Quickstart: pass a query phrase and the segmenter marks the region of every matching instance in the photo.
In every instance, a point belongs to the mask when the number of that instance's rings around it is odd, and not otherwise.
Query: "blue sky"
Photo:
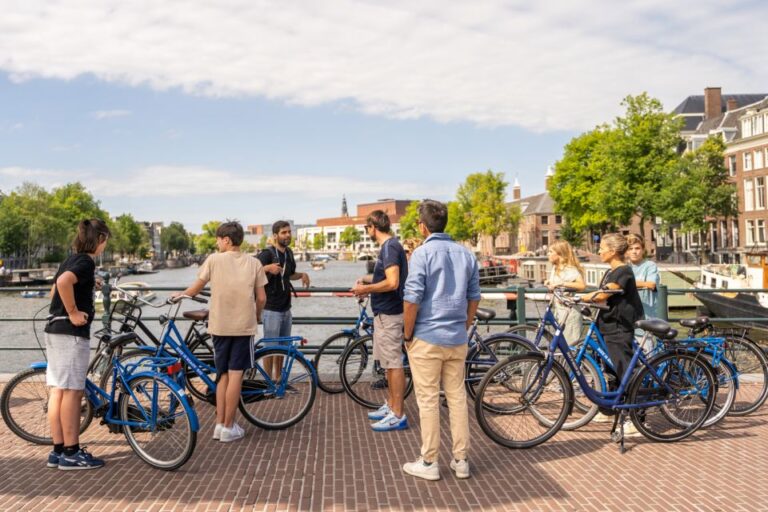
[[[182,221],[193,232],[210,219],[237,218],[246,223],[268,223],[285,216],[305,224],[338,213],[343,193],[351,206],[384,197],[450,199],[467,174],[491,168],[521,182],[524,195],[542,192],[545,168],[558,160],[569,138],[619,114],[621,97],[647,91],[671,109],[688,94],[701,94],[705,86],[722,86],[725,92],[765,92],[768,72],[760,63],[768,44],[759,29],[743,30],[768,12],[761,3],[736,2],[724,9],[719,2],[569,2],[436,2],[321,0],[310,2],[251,1],[134,3],[84,1],[65,5],[31,1],[8,9],[0,19],[0,190],[11,190],[26,180],[50,187],[77,180],[83,182],[113,216],[129,211],[142,220]]]

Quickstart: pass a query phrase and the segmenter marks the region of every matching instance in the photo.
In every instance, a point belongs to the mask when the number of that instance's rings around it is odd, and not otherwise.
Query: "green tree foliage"
[[[143,225],[135,220],[131,214],[124,214],[115,218],[111,226],[112,235],[110,243],[111,252],[118,253],[122,256],[144,257],[149,249],[149,237],[147,232]]]
[[[59,234],[59,244],[68,245],[75,235],[78,223],[83,219],[98,218],[106,222],[110,220],[108,213],[100,207],[100,204],[85,187],[77,181],[52,190],[51,197],[51,207],[56,213],[64,227]]]
[[[407,207],[404,214],[400,219],[399,235],[400,239],[415,238],[422,238],[418,228],[418,207],[421,201],[412,201]]]
[[[515,231],[521,219],[521,213],[518,205],[511,205],[506,202],[506,189],[507,183],[503,178],[503,173],[497,173],[490,170],[483,173],[471,173],[457,191],[457,200],[459,211],[465,212],[465,217],[469,232],[473,241],[479,235],[487,235],[491,237],[493,253],[495,247],[495,238],[503,232]]]
[[[625,108],[624,115],[617,118],[611,126],[604,125],[575,138],[566,146],[563,158],[555,165],[555,174],[551,180],[548,189],[556,204],[557,211],[566,215],[576,230],[594,229],[600,226],[626,226],[634,215],[638,215],[642,226],[645,220],[661,214],[658,198],[667,175],[674,170],[679,158],[676,151],[681,142],[679,134],[681,121],[664,112],[661,102],[644,93],[638,96],[627,96],[622,103]]]
[[[165,252],[176,254],[182,253],[188,250],[189,246],[189,239],[188,234],[182,224],[178,222],[171,222],[171,224],[163,229],[161,233],[161,244]]]
[[[240,248],[241,252],[250,254],[256,252],[257,248],[258,247],[244,240],[241,245]]]
[[[468,213],[463,210],[461,204],[457,201],[452,201],[447,203],[448,213],[448,219],[445,232],[451,236],[454,240],[461,241],[469,240],[473,238],[471,227],[468,218]]]
[[[212,220],[202,225],[202,233],[197,236],[195,241],[196,249],[198,254],[209,254],[217,251],[216,241],[216,231],[222,222],[218,220]]]
[[[339,238],[340,243],[344,244],[346,246],[351,246],[354,250],[354,244],[360,241],[362,237],[360,233],[355,226],[347,226],[341,234]]]
[[[323,232],[315,233],[313,237],[312,244],[312,248],[315,250],[322,250],[325,245],[325,236]]]
[[[583,246],[584,242],[584,231],[574,228],[570,221],[566,217],[560,231],[560,239],[567,241],[572,247],[577,248]]]
[[[268,239],[267,235],[262,235],[262,236],[259,241],[258,246],[259,249],[262,250],[266,248],[268,244]]]
[[[724,163],[724,154],[725,145],[720,137],[710,137],[697,150],[683,154],[674,170],[665,176],[664,183],[659,196],[659,207],[663,214],[664,226],[677,225],[683,233],[699,233],[701,240],[706,240],[709,233],[709,225],[714,217],[731,217],[738,214],[735,185],[729,182],[728,171]],[[702,256],[706,253],[705,244],[700,244]]]

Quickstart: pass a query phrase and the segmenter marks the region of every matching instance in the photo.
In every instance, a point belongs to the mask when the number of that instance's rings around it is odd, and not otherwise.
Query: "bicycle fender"
[[[483,339],[484,342],[487,343],[499,338],[510,338],[514,339],[527,346],[531,352],[541,353],[540,352],[533,343],[532,341],[520,335],[513,333],[504,332],[495,334]]]
[[[200,428],[199,424],[199,420],[195,410],[190,403],[186,391],[166,375],[153,372],[146,371],[134,374],[131,374],[127,381],[128,385],[133,380],[140,377],[150,377],[160,380],[171,388],[178,392],[181,399],[181,403],[189,417],[191,429],[195,432],[198,432]]]
[[[35,369],[47,369],[48,362],[35,362],[31,364],[30,363],[30,368]]]

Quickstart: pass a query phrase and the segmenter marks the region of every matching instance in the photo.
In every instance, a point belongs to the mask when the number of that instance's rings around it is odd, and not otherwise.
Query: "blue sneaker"
[[[375,411],[368,413],[368,419],[372,421],[379,421],[385,418],[391,411],[387,403],[384,404]]]
[[[62,454],[59,458],[59,462],[58,469],[63,470],[80,470],[95,469],[103,467],[105,463],[103,460],[95,458],[82,447],[78,452],[73,455],[69,456]]]
[[[371,427],[374,431],[381,432],[388,431],[403,430],[408,428],[407,416],[405,414],[401,417],[397,417],[392,411],[384,418],[378,422],[371,425]]]
[[[59,464],[60,458],[60,454],[56,453],[55,451],[51,451],[48,456],[47,467],[50,468],[57,468]]]

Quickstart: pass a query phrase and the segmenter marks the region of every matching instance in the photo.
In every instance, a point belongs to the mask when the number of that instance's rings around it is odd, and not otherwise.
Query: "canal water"
[[[1,320],[7,318],[31,318],[37,313],[40,319],[47,315],[48,298],[22,298],[19,291],[0,293],[0,348],[17,348],[25,350],[0,350],[0,373],[15,373],[35,361],[44,360],[38,345],[31,321],[11,322]],[[356,317],[358,313],[357,300],[351,297],[301,297],[293,299],[293,315],[297,317]],[[324,270],[313,270],[307,262],[297,262],[298,272],[308,272],[313,287],[351,287],[356,279],[366,273],[365,262],[352,262],[330,261]],[[123,277],[122,282],[141,281],[153,286],[182,288],[194,282],[198,268],[189,267],[178,269],[166,269],[154,274]],[[306,337],[311,345],[319,345],[325,339],[345,326],[337,325],[294,325],[293,334]],[[495,309],[498,317],[508,317],[505,300],[484,300],[480,306]],[[168,313],[168,306],[157,309],[145,306],[143,312],[145,317],[156,317],[161,313]],[[182,309],[199,309],[204,306],[187,300]],[[155,304],[160,305],[171,292],[158,292]],[[531,317],[537,316],[537,305],[529,303],[527,315]],[[40,343],[44,343],[42,331],[44,323],[38,322],[36,326]],[[157,321],[147,322],[158,336],[161,329]],[[490,332],[502,331],[504,326],[491,326]],[[102,326],[98,319],[93,325],[93,332]],[[185,332],[187,323],[181,323],[181,331]],[[297,290],[301,281],[296,281]]]

